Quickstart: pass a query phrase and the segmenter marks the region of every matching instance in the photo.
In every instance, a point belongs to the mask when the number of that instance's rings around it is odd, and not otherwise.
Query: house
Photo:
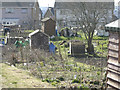
[[[16,0],[18,1],[14,2],[11,0],[8,1],[10,2],[6,2],[3,0],[1,1],[2,7],[3,8],[0,8],[1,13],[2,11],[2,20],[1,18],[2,22],[2,25],[7,26],[16,25],[20,25],[21,28],[32,29],[36,29],[40,28],[40,21],[42,17],[42,12],[39,7],[39,4],[37,0],[34,0],[30,1],[32,0],[27,0],[27,2],[21,2],[21,0]]]
[[[54,20],[55,20],[54,12],[54,8],[50,7],[49,6],[44,16],[44,18],[48,18],[46,17],[51,18]]]
[[[76,23],[77,25],[76,20],[77,20],[75,16],[72,12],[71,7],[69,5],[70,2],[55,2],[54,8],[55,16],[55,18],[58,32],[61,28],[68,27],[76,27]]]
[[[120,2],[117,3],[119,4],[115,6],[114,14],[115,14],[117,18],[120,18]]]
[[[107,81],[108,89],[112,88],[110,89],[113,90],[120,90],[120,27],[119,22],[120,24],[120,19],[117,20],[109,24],[105,25],[105,30],[109,32],[109,39],[108,54],[108,59],[107,74]]]
[[[49,36],[53,36],[54,35],[55,37],[56,33],[55,29],[56,23],[52,18],[47,18],[49,17],[45,18],[41,20],[42,24],[42,32],[43,32],[49,35]]]
[[[42,32],[39,30],[35,30],[35,31],[29,34],[29,38],[30,46],[32,49],[42,49],[48,51],[49,51],[49,36],[43,32]]]
[[[94,35],[103,36],[109,36],[109,32],[106,32],[104,28],[104,27],[105,26],[100,24],[97,29],[96,31],[95,29],[96,34]],[[112,21],[114,21],[118,19],[113,13],[111,20]]]
[[[81,27],[80,24],[80,16],[82,12],[81,5],[83,4],[80,2],[61,2],[58,0],[56,0],[54,8],[55,14],[56,23],[58,31],[62,29],[61,28],[67,27],[71,28],[72,27]],[[99,31],[100,30],[104,30],[104,27],[105,23],[109,23],[109,22],[113,21],[112,18],[113,11],[114,7],[114,2],[107,2],[105,3],[101,2],[96,4],[96,2],[86,2],[86,4],[92,11],[92,7],[94,9],[93,5],[94,6],[98,7],[98,9],[102,7],[103,8],[107,10],[106,21],[105,18],[100,18],[99,20],[99,24],[96,26],[99,28],[96,28],[97,33],[101,35],[101,32],[103,35],[103,32]],[[75,10],[77,10],[80,12],[75,12]],[[104,4],[105,7],[101,6]],[[79,17],[79,18],[77,17],[78,15]],[[79,19],[79,23],[78,21]]]

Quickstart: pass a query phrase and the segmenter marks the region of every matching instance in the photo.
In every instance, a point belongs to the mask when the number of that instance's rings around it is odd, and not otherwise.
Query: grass
[[[95,54],[99,56],[100,57],[106,57],[108,52],[108,37],[98,36],[94,36],[93,39],[93,43],[95,46],[94,45]],[[64,41],[67,41],[67,43],[65,43],[66,46],[68,42],[69,43],[70,40],[78,40],[83,41],[86,45],[86,49],[88,46],[87,45],[87,41],[86,41],[84,36],[82,32],[81,35],[83,37],[79,38],[81,37],[63,37],[65,36],[56,37],[52,39],[51,38],[51,42],[53,42],[56,46],[57,48],[60,47],[62,52],[64,52],[65,48],[67,52],[69,48],[70,47],[66,47],[63,45],[60,46],[59,44]],[[66,53],[67,55],[69,54],[67,53]]]
[[[0,67],[2,67],[0,75],[3,77],[1,77],[2,81],[1,79],[2,83],[2,88],[52,88],[54,87],[45,82],[43,82],[39,79],[36,78],[29,75],[29,72],[28,72],[24,70],[9,66],[5,64],[1,63],[0,62]]]
[[[25,32],[29,32],[30,33],[34,32],[34,30],[25,30]]]
[[[41,83],[44,87],[44,83],[47,84],[49,83],[54,86],[68,86],[72,85],[77,84],[77,86],[85,87],[85,88],[90,86],[90,83],[94,84],[98,84],[98,87],[102,87],[99,85],[104,83],[101,81],[103,80],[105,76],[103,73],[105,73],[104,67],[97,67],[97,62],[95,63],[96,65],[91,65],[88,63],[82,63],[78,61],[82,61],[83,61],[83,59],[89,60],[90,61],[90,58],[83,58],[69,57],[68,54],[69,47],[65,47],[64,45],[58,45],[65,40],[68,42],[70,41],[68,40],[81,40],[86,42],[85,39],[85,37],[81,34],[82,37],[62,37],[64,36],[56,37],[51,40],[56,46],[58,48],[57,51],[56,55],[57,60],[55,60],[51,55],[51,58],[47,57],[44,57],[46,61],[45,62],[45,67],[42,62],[37,62],[36,64],[30,66],[29,69],[30,69],[32,74],[37,76],[40,78],[40,77],[42,73],[43,80],[43,84],[42,84],[40,79],[35,78],[29,76],[28,72],[27,72],[23,70],[12,67],[10,67],[4,64],[2,69],[3,73],[1,73],[4,80],[3,84],[6,86],[11,87],[21,87],[19,86],[28,87],[41,87]],[[93,41],[96,45],[95,50],[96,54],[103,57],[103,54],[105,58],[106,57],[107,49],[107,43],[108,45],[107,37],[102,37],[94,36]],[[63,61],[65,63],[62,63],[62,61],[57,55],[59,56],[59,48],[60,46],[61,53],[64,60]],[[40,64],[41,67],[37,66],[37,63],[41,63]],[[21,68],[21,65],[17,65],[18,68]],[[62,64],[64,64],[64,68],[63,69]],[[101,54],[97,53],[99,52],[103,53]],[[76,74],[76,80],[74,77]],[[24,68],[28,66],[23,66]],[[38,86],[34,86],[34,84],[36,85]],[[91,60],[93,63],[94,61]],[[100,61],[100,60],[98,61],[99,63]],[[103,46],[101,45],[104,44]],[[76,59],[78,60],[77,62]],[[98,44],[99,42],[99,46]],[[102,72],[101,70],[102,68]],[[38,83],[39,81],[39,85]],[[94,56],[93,57],[94,59]],[[23,78],[25,79],[22,79]],[[31,82],[33,83],[30,83]],[[94,89],[94,86],[93,87]]]

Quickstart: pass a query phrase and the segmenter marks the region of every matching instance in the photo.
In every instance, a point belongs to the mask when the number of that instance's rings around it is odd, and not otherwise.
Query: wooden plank
[[[109,50],[109,52],[108,56],[112,56],[113,57],[118,58],[118,52],[112,51],[114,50]]]
[[[113,38],[109,38],[109,42],[115,43],[119,43],[119,40],[117,40]]]
[[[118,56],[117,58],[109,56],[109,60],[110,59],[118,61]]]
[[[119,64],[118,60],[108,59],[108,64],[112,64],[120,68],[120,62]]]
[[[109,85],[108,85],[107,90],[115,90],[117,89],[113,87]]]
[[[110,42],[119,43],[119,40],[118,33],[112,33],[110,32],[109,40]]]
[[[120,68],[116,66],[109,64],[108,63],[108,68],[118,72],[120,72]]]
[[[119,51],[119,44],[116,44],[109,42],[109,47],[108,48],[112,50]]]
[[[118,61],[120,64],[120,33],[119,36],[119,54]]]
[[[111,79],[119,83],[120,83],[120,79],[119,75],[112,72],[108,71],[107,78]]]
[[[117,67],[114,67],[114,66],[111,68],[111,67],[109,67],[110,64],[108,64],[108,71],[115,73],[116,74],[120,75],[120,68]],[[117,68],[116,70],[114,68]],[[112,66],[112,65],[111,66]],[[114,68],[113,67],[114,67]]]
[[[114,80],[108,79],[107,84],[117,89],[120,89],[120,83],[115,82]]]

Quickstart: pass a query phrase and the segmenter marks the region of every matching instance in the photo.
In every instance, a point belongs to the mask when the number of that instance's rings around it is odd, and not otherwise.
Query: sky
[[[54,7],[54,4],[55,0],[38,0],[40,7]]]
[[[54,4],[55,0],[38,0],[40,7],[54,7]],[[116,0],[114,0],[117,5],[117,2],[119,1],[120,1],[120,0]]]

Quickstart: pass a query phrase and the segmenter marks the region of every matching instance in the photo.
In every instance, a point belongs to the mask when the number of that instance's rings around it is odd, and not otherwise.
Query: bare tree
[[[113,12],[114,3],[112,2],[73,2],[75,3],[69,2],[69,5],[68,2],[67,2],[63,4],[64,5],[63,7],[67,8],[72,10],[73,16],[74,14],[76,21],[77,19],[77,26],[80,27],[84,34],[87,41],[88,46],[87,51],[88,49],[88,53],[94,53],[94,48],[92,44],[92,42],[95,30],[100,25],[104,25],[109,22],[110,22],[110,18],[111,20],[113,19],[109,17],[112,17],[112,12],[111,14],[109,13],[110,11]]]
[[[94,53],[94,48],[92,44],[93,37],[95,29],[97,29],[98,26],[102,24],[105,25],[109,20],[107,19],[111,19],[107,16],[109,15],[112,16],[112,13],[111,15],[109,14],[108,14],[111,9],[112,12],[112,8],[110,8],[111,6],[110,7],[108,6],[113,4],[114,3],[106,2],[107,3],[101,2],[82,2],[79,4],[79,8],[75,8],[73,11],[73,12],[76,16],[77,20],[77,23],[80,25],[81,29],[83,32],[87,41],[88,46],[87,51],[88,49],[88,53]],[[80,14],[77,13],[80,12]]]

